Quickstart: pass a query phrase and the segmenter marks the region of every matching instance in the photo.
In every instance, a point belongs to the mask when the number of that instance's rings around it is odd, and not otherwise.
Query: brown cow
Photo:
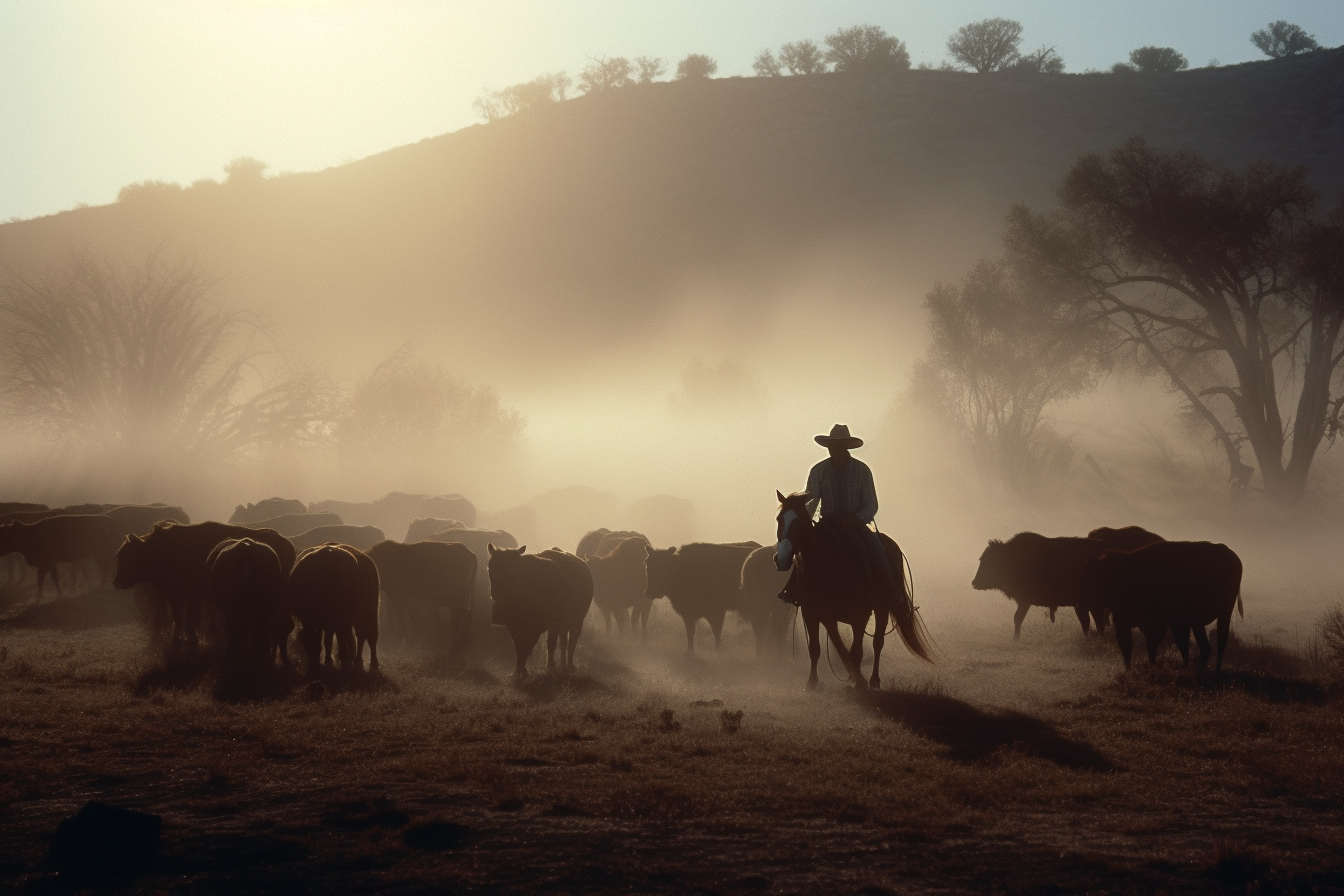
[[[251,527],[272,529],[288,537],[298,535],[317,527],[345,525],[340,516],[334,513],[300,513],[282,515],[247,524]]]
[[[385,539],[384,531],[372,526],[330,525],[317,527],[289,538],[298,552],[327,543],[344,544],[365,551]]]
[[[1088,538],[1101,541],[1108,550],[1133,551],[1153,543],[1165,541],[1163,537],[1137,526],[1128,526],[1120,528],[1103,527],[1094,529],[1088,533]]]
[[[308,507],[300,500],[272,497],[253,504],[238,505],[228,522],[237,525],[253,525],[261,521],[284,515],[308,513]]]
[[[1052,620],[1055,607],[1073,607],[1085,634],[1089,631],[1088,612],[1080,606],[1079,583],[1083,566],[1087,559],[1100,555],[1105,548],[1101,541],[1083,538],[1050,538],[1031,532],[1022,532],[1006,542],[991,540],[982,555],[971,587],[980,590],[999,590],[1019,605],[1014,617],[1015,638],[1020,637],[1021,624],[1031,606],[1043,606],[1051,609]],[[1094,614],[1100,634],[1104,626],[1104,614]]]
[[[163,522],[190,523],[190,517],[183,508],[164,504],[153,504],[149,505],[121,505],[108,509],[103,513],[116,521],[124,535],[137,535],[149,533],[157,523]]]
[[[534,555],[525,555],[525,546],[512,550],[489,545],[488,572],[492,597],[492,622],[507,628],[514,642],[516,657],[516,677],[521,680],[527,676],[526,662],[543,631],[547,633],[547,670],[555,672],[555,648],[560,644],[562,661],[567,670],[573,670],[575,648],[593,597],[593,579],[586,562],[556,548]]]
[[[796,609],[778,598],[778,594],[788,581],[791,572],[779,572],[775,565],[775,546],[765,546],[751,552],[742,565],[738,598],[731,607],[752,624],[757,660],[782,657],[785,636]]]
[[[36,568],[38,577],[38,598],[40,602],[46,577],[50,574],[60,597],[61,591],[57,570],[57,563],[93,559],[98,565],[104,586],[111,575],[123,536],[115,521],[104,515],[54,515],[30,523],[20,521],[0,524],[0,556],[19,551],[27,564]]]
[[[668,597],[674,610],[683,618],[687,639],[687,654],[694,654],[694,634],[699,619],[704,618],[710,625],[717,647],[721,646],[721,635],[726,612],[737,600],[740,587],[742,566],[749,554],[761,546],[753,541],[729,544],[694,543],[661,550],[650,549],[647,562],[648,592],[650,598]]]
[[[209,554],[207,564],[212,597],[223,619],[226,651],[232,658],[258,662],[270,662],[274,649],[279,647],[285,666],[289,665],[286,642],[293,625],[286,593],[286,575],[276,551],[269,545],[251,538],[221,540]]]
[[[290,590],[294,613],[302,626],[299,636],[307,657],[309,673],[314,674],[320,663],[322,646],[325,639],[327,665],[333,665],[332,640],[338,642],[340,667],[343,671],[363,669],[362,654],[364,643],[368,642],[370,650],[370,672],[379,668],[376,649],[379,636],[378,621],[380,580],[377,565],[366,553],[345,545],[327,544],[304,551],[299,557],[290,576]]]
[[[368,553],[377,566],[389,620],[394,622],[394,630],[436,647],[444,647],[454,653],[460,653],[469,638],[474,584],[477,577],[477,558],[468,546],[435,542],[420,542],[409,544],[385,540],[369,549]]]
[[[183,636],[192,646],[197,643],[196,625],[199,615],[200,599],[209,589],[208,557],[216,545],[227,539],[248,538],[265,543],[275,550],[286,576],[293,566],[295,554],[292,544],[275,530],[250,528],[210,521],[191,525],[163,523],[144,536],[134,535],[127,537],[116,554],[117,568],[113,586],[122,589],[145,583],[151,587],[151,595],[165,603],[173,616],[173,640]]]
[[[1186,664],[1189,658],[1189,638],[1192,628],[1200,651],[1199,663],[1206,666],[1211,646],[1204,626],[1217,621],[1218,649],[1215,670],[1220,672],[1234,607],[1241,611],[1240,589],[1243,567],[1238,555],[1225,545],[1207,542],[1173,542],[1161,541],[1132,552],[1107,551],[1100,557],[1087,560],[1081,579],[1082,596],[1087,607],[1109,610],[1114,620],[1116,637],[1127,670],[1130,666],[1133,643],[1131,630],[1136,627],[1144,634],[1150,662],[1156,662],[1157,648],[1169,627]]]
[[[403,540],[404,543],[412,543],[429,540],[433,535],[443,530],[467,528],[465,523],[458,520],[435,517],[417,518],[411,522],[407,529],[407,533]]]
[[[488,628],[484,615],[489,607],[490,587],[487,570],[489,559],[488,545],[492,544],[498,547],[516,548],[518,543],[513,535],[505,531],[470,528],[452,528],[434,533],[427,541],[464,544],[475,554],[477,561],[474,595],[474,607],[478,625]]]
[[[593,602],[601,612],[609,636],[613,617],[616,622],[618,635],[623,638],[628,623],[633,637],[635,624],[642,614],[646,631],[648,609],[646,561],[649,545],[642,536],[614,539],[609,537],[601,543],[607,549],[586,559],[593,581]]]

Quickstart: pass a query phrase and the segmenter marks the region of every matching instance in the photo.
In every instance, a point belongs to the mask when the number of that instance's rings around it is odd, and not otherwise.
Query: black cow
[[[226,653],[235,659],[259,662],[270,661],[274,650],[278,647],[285,665],[289,665],[286,642],[293,625],[286,592],[286,573],[274,548],[262,542],[246,537],[221,541],[208,555],[207,564],[212,597],[224,621]]]
[[[1215,671],[1220,671],[1234,607],[1241,611],[1240,589],[1243,567],[1238,555],[1225,545],[1207,542],[1156,542],[1133,552],[1107,551],[1101,556],[1087,560],[1080,581],[1085,607],[1109,610],[1114,619],[1116,638],[1127,669],[1131,663],[1133,627],[1143,632],[1150,661],[1155,663],[1158,647],[1168,628],[1184,660],[1188,664],[1189,639],[1192,629],[1200,651],[1199,663],[1206,666],[1210,648],[1205,626],[1216,620],[1218,643]]]
[[[367,551],[377,566],[389,620],[393,622],[395,632],[432,646],[460,653],[469,638],[474,584],[477,577],[478,560],[468,546],[438,542],[420,542],[409,544],[384,540]]]
[[[1030,532],[1022,532],[1005,542],[992,539],[981,556],[972,587],[978,590],[999,590],[1019,605],[1014,617],[1015,638],[1020,637],[1021,623],[1032,605],[1050,608],[1052,620],[1057,607],[1073,607],[1085,634],[1089,631],[1088,612],[1080,606],[1079,586],[1082,569],[1087,559],[1100,555],[1106,547],[1101,541],[1084,538],[1051,538]],[[1104,630],[1104,614],[1094,614],[1099,634]]]
[[[93,559],[98,565],[104,586],[111,575],[123,535],[115,521],[101,514],[49,516],[32,522],[16,521],[0,525],[0,556],[19,551],[26,563],[37,569],[39,602],[46,577],[51,575],[59,596],[61,592],[57,570],[57,563]]]
[[[527,676],[526,663],[542,632],[547,632],[547,670],[556,671],[555,652],[558,643],[561,649],[561,660],[566,669],[573,670],[575,649],[593,597],[593,579],[586,562],[556,548],[534,555],[525,555],[525,546],[512,550],[488,545],[488,570],[492,599],[492,622],[508,629],[514,643],[516,656],[516,677],[521,679]]]
[[[306,551],[298,558],[290,577],[290,590],[294,614],[302,626],[299,636],[307,656],[309,673],[315,672],[320,662],[322,645],[325,638],[327,666],[332,664],[332,639],[337,642],[341,670],[362,670],[362,651],[366,640],[370,649],[369,670],[376,670],[379,666],[376,649],[379,637],[378,619],[380,582],[378,567],[366,553],[346,545],[326,544]]]
[[[725,614],[735,603],[739,595],[742,567],[748,555],[761,546],[754,542],[728,544],[694,543],[661,550],[650,549],[647,560],[648,592],[650,598],[668,597],[675,611],[682,617],[687,637],[687,654],[694,654],[694,632],[699,619],[705,619],[710,625],[717,647],[721,645],[721,636]]]
[[[1101,541],[1108,550],[1134,551],[1153,543],[1164,541],[1163,537],[1137,526],[1127,526],[1119,528],[1102,527],[1094,529],[1088,533],[1088,538]]]

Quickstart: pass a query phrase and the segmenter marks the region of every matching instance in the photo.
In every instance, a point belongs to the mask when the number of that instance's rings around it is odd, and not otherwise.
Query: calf
[[[1200,651],[1199,664],[1206,665],[1211,647],[1204,626],[1217,621],[1218,647],[1215,670],[1220,671],[1234,606],[1241,612],[1240,587],[1243,569],[1239,557],[1226,545],[1207,542],[1156,542],[1133,552],[1107,551],[1100,557],[1088,559],[1081,577],[1081,588],[1085,607],[1109,610],[1114,620],[1116,637],[1127,670],[1131,664],[1133,627],[1143,632],[1150,661],[1155,663],[1158,646],[1169,628],[1185,662],[1189,661],[1189,638],[1192,628]]]
[[[292,544],[275,530],[250,528],[211,521],[192,525],[169,523],[158,524],[147,535],[129,535],[116,553],[117,568],[113,586],[122,590],[142,583],[151,587],[151,596],[165,603],[173,618],[173,639],[183,637],[191,644],[197,644],[196,624],[198,620],[201,595],[209,591],[209,573],[207,561],[215,546],[226,539],[249,538],[267,544],[274,550],[287,577],[293,565],[295,554]]]
[[[547,632],[547,670],[555,672],[555,652],[558,643],[561,649],[561,661],[567,670],[573,670],[575,648],[594,595],[593,579],[586,562],[556,548],[534,555],[525,555],[525,546],[514,549],[498,548],[490,544],[488,570],[492,599],[492,623],[507,628],[514,643],[516,656],[516,678],[521,679],[527,676],[526,663],[542,632]]]
[[[465,545],[436,542],[420,542],[409,544],[385,540],[369,549],[368,554],[376,564],[389,618],[401,633],[414,636],[417,640],[458,653],[465,647],[469,636],[473,593],[478,565],[476,555]]]
[[[761,546],[754,542],[729,544],[693,543],[674,548],[649,551],[646,567],[648,576],[648,594],[651,599],[667,597],[675,611],[682,617],[687,637],[687,654],[694,654],[694,633],[698,621],[703,618],[709,623],[718,648],[721,644],[721,633],[726,612],[737,600],[740,587],[742,566],[749,554]]]
[[[345,545],[327,544],[306,551],[298,558],[290,577],[290,591],[294,613],[302,626],[299,636],[307,657],[309,673],[314,673],[320,663],[322,646],[325,637],[326,665],[333,665],[332,640],[337,642],[341,670],[362,670],[362,651],[366,640],[370,650],[370,672],[379,668],[376,650],[379,635],[378,622],[380,582],[377,565],[366,553]]]
[[[47,575],[51,575],[59,597],[61,592],[57,570],[57,563],[93,559],[98,565],[104,586],[111,575],[123,536],[116,522],[106,516],[97,514],[51,516],[31,522],[16,521],[0,525],[0,556],[19,551],[27,564],[37,569],[39,602]]]
[[[208,555],[207,564],[212,597],[224,621],[226,651],[232,658],[248,661],[270,661],[274,650],[278,646],[286,667],[288,663],[286,641],[293,626],[286,593],[286,576],[276,551],[270,545],[246,537],[221,541]]]
[[[1088,611],[1080,606],[1079,586],[1083,565],[1090,558],[1099,556],[1105,548],[1103,542],[1085,538],[1051,538],[1025,531],[1006,542],[991,540],[981,556],[972,587],[978,590],[999,590],[1019,605],[1014,617],[1014,638],[1020,637],[1021,624],[1031,606],[1050,607],[1052,619],[1056,608],[1063,606],[1073,607],[1085,634],[1089,631]],[[1104,614],[1094,614],[1100,634],[1104,626]]]

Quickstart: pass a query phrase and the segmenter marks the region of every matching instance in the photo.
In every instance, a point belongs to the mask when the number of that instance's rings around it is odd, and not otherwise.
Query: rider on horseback
[[[815,464],[810,470],[807,487],[809,513],[815,513],[818,503],[821,507],[821,525],[831,526],[842,532],[856,547],[885,604],[893,608],[901,598],[901,591],[894,577],[885,548],[878,533],[868,526],[874,519],[878,505],[872,473],[866,464],[850,455],[850,449],[861,447],[864,441],[850,435],[847,425],[835,424],[829,435],[817,435],[815,441],[829,450],[830,457]],[[798,573],[795,567],[786,586],[780,593],[780,599],[798,604]]]

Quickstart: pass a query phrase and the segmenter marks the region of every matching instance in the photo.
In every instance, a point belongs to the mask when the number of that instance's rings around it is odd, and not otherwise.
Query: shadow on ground
[[[159,691],[191,691],[208,687],[216,700],[226,703],[284,700],[297,693],[310,700],[320,700],[335,694],[395,692],[397,685],[379,671],[345,671],[320,665],[312,674],[301,674],[297,670],[273,666],[242,665],[228,660],[219,649],[177,646],[164,651],[159,661],[141,673],[133,683],[132,690],[138,696],[149,696]]]
[[[1048,724],[1032,716],[1013,711],[986,712],[962,701],[945,695],[903,691],[877,691],[863,693],[862,700],[882,716],[901,723],[918,735],[946,746],[945,757],[963,763],[984,762],[1004,746],[1069,768],[1108,772],[1116,768],[1088,743],[1064,737]]]
[[[134,594],[129,591],[97,590],[74,596],[62,597],[14,609],[0,620],[0,628],[47,629],[66,631],[78,631],[136,623],[141,620],[141,614],[137,606]]]

